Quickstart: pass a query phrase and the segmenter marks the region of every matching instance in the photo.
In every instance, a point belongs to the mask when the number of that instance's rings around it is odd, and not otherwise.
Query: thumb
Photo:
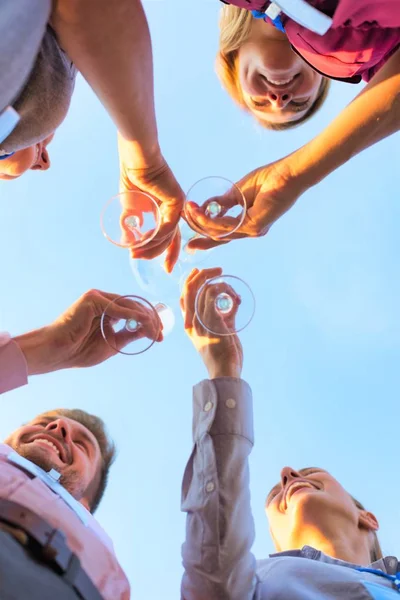
[[[215,240],[208,238],[199,237],[195,237],[187,243],[186,247],[188,251],[203,250],[207,250],[229,243],[230,240],[225,241],[219,240]]]
[[[166,250],[166,254],[164,266],[166,272],[171,273],[179,257],[181,245],[181,234],[178,226],[171,243]]]

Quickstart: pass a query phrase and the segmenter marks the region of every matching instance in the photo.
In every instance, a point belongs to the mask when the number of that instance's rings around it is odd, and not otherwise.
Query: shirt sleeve
[[[9,334],[0,333],[0,394],[25,385],[28,383],[27,364],[23,354],[17,343],[11,340]]]
[[[193,434],[194,446],[183,476],[181,508],[186,514],[186,539],[182,547],[183,564],[185,571],[182,582],[181,600],[251,600],[254,596],[257,582],[255,558],[250,551],[255,537],[255,531],[250,502],[248,458],[254,442],[252,404],[252,396],[250,388],[244,380],[229,378],[202,381],[194,388],[193,409]]]

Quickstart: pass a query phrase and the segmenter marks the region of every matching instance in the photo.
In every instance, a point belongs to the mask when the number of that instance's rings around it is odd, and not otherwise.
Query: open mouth
[[[300,72],[292,77],[288,78],[272,78],[264,76],[266,81],[271,88],[278,90],[284,90],[289,89],[295,84],[296,80],[300,77]]]
[[[53,442],[47,438],[41,437],[37,437],[31,442],[29,443],[42,447],[48,451],[49,450],[55,453],[57,456],[61,461],[61,462],[65,462],[62,449],[58,443],[57,442]]]
[[[311,483],[302,481],[303,482],[298,482],[291,484],[287,490],[286,491],[284,500],[285,510],[287,507],[288,503],[294,494],[298,491],[305,488],[309,488],[314,490],[317,489],[316,486],[312,485]]]

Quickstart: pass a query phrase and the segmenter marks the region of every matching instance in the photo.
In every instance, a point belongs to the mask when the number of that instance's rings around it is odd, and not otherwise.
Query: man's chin
[[[48,473],[51,469],[60,470],[60,466],[54,462],[50,456],[46,453],[45,449],[38,447],[33,446],[30,444],[23,444],[16,450],[20,455],[29,460]]]

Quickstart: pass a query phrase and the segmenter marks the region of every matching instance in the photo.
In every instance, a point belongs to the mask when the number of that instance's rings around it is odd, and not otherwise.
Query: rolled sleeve
[[[185,573],[182,582],[182,598],[186,600],[244,600],[253,598],[256,580],[255,576],[256,562],[250,550],[254,540],[254,525],[250,504],[248,457],[254,442],[252,399],[250,387],[243,380],[228,378],[202,381],[194,388],[193,407],[193,450],[185,470],[182,488],[182,510],[187,513],[186,530],[186,540],[182,548],[182,554]]]
[[[9,335],[7,334],[0,333],[0,394],[25,385],[28,383],[27,366],[25,358],[20,348],[15,342],[11,340]]]

